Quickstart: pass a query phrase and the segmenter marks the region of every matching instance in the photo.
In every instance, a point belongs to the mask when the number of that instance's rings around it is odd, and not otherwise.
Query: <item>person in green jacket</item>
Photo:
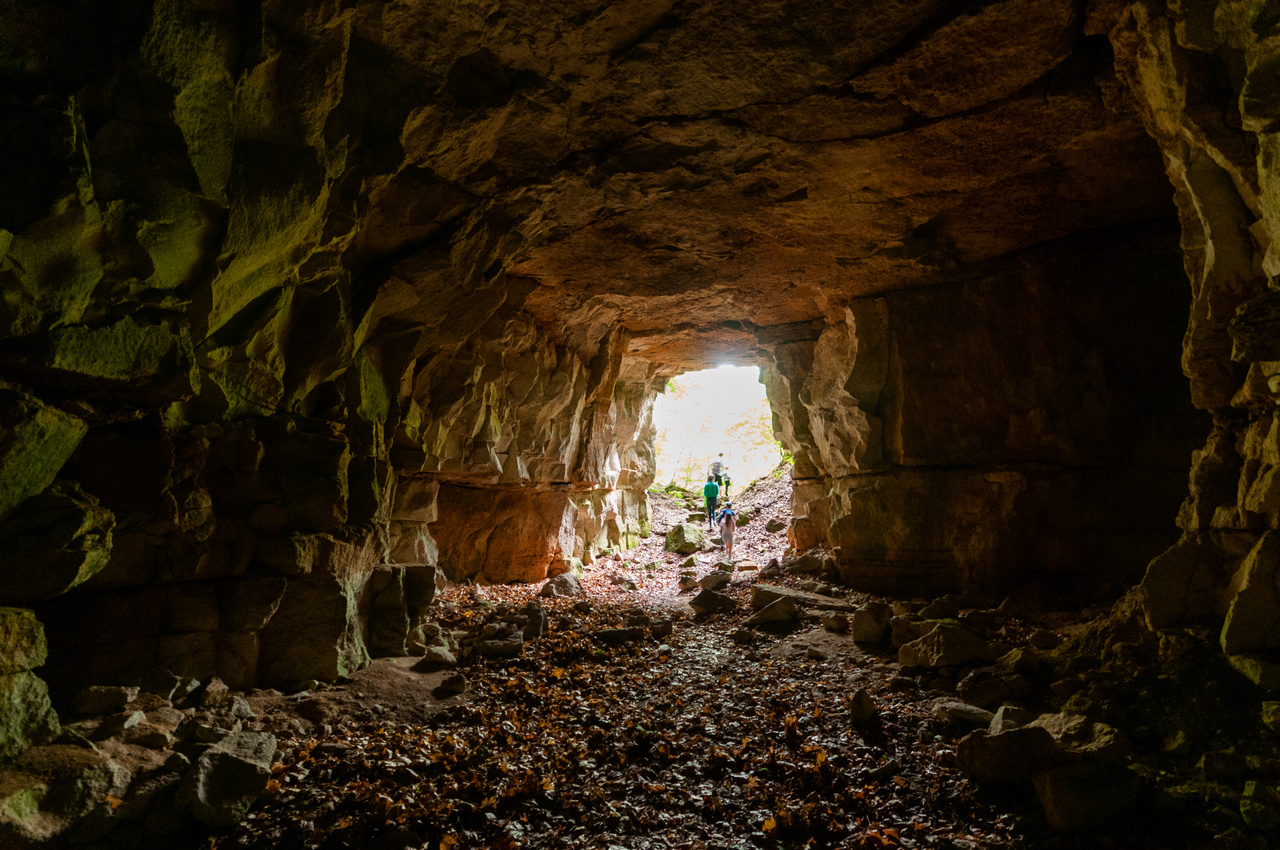
[[[719,492],[719,485],[715,482],[714,476],[709,475],[703,489],[705,498],[708,523],[711,530],[715,532],[715,521],[716,509]]]

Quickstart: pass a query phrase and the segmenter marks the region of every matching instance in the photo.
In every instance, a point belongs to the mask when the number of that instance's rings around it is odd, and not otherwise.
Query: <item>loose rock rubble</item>
[[[452,587],[439,596],[421,656],[384,658],[347,680],[294,693],[233,691],[220,682],[174,679],[161,694],[134,686],[89,688],[74,696],[79,713],[51,744],[31,748],[0,776],[0,847],[71,842],[104,847],[380,847],[1010,847],[1262,847],[1277,837],[1276,760],[1262,756],[1276,740],[1280,702],[1262,702],[1249,727],[1241,710],[1216,702],[1211,726],[1169,700],[1106,704],[1096,695],[1126,674],[1138,689],[1162,686],[1134,675],[1145,652],[1166,656],[1165,675],[1214,674],[1194,639],[1161,639],[1133,630],[1124,601],[1092,622],[1006,599],[878,600],[779,569],[769,580],[719,569],[718,552],[695,554],[692,569],[675,553],[637,575],[635,592],[614,580],[621,560],[608,559],[542,586]],[[775,558],[785,545],[758,524],[741,535],[744,551]],[[1190,741],[1207,728],[1240,730],[1196,759]],[[548,595],[544,588],[578,588],[583,598]],[[1155,727],[1174,721],[1181,735],[1162,738]],[[716,591],[699,585],[714,574]]]

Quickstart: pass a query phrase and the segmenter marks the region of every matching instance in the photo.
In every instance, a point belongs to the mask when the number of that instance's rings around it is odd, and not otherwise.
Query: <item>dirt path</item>
[[[544,600],[549,629],[513,659],[474,659],[459,668],[467,683],[465,693],[440,699],[433,690],[456,671],[414,672],[415,659],[381,659],[349,682],[308,696],[317,716],[288,733],[268,794],[233,834],[216,839],[213,846],[264,848],[573,848],[709,850],[756,847],[1056,848],[1180,846],[1149,824],[1136,821],[1105,841],[1056,835],[1047,828],[1033,794],[1021,787],[977,787],[956,767],[955,741],[975,727],[938,713],[948,685],[902,675],[893,650],[855,644],[848,635],[819,627],[813,614],[775,630],[742,627],[757,571],[740,572],[724,592],[739,603],[735,611],[694,617],[679,586],[681,556],[661,552],[661,532],[687,517],[687,505],[654,500],[654,538],[624,557],[591,564],[582,582],[587,599]],[[522,611],[538,587],[454,588],[439,601],[439,619],[446,628],[473,633]],[[740,534],[742,560],[764,563],[783,554],[786,534],[765,532],[768,518],[786,519],[785,480],[742,494],[738,507],[757,513]],[[695,556],[695,576],[711,572],[721,553],[708,550]],[[1024,627],[1008,619],[991,625],[1008,635]],[[804,577],[776,576],[771,581],[797,586]]]

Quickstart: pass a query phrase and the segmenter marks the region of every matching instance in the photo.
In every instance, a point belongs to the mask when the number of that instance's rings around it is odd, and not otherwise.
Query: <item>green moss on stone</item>
[[[31,746],[54,737],[60,729],[56,713],[53,711],[45,682],[31,672],[24,671],[0,677],[0,760],[9,760],[15,758]]]
[[[47,645],[42,624],[37,620],[33,611],[9,607],[0,607],[0,675],[30,670],[43,665],[47,657]]]
[[[50,486],[87,431],[87,426],[79,419],[47,405],[32,396],[0,386],[0,518],[21,502]]]

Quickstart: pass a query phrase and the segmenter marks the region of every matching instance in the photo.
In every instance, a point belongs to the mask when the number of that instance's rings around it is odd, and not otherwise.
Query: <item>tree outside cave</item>
[[[738,493],[753,481],[774,471],[782,459],[782,449],[773,432],[771,413],[757,367],[722,366],[716,369],[687,373],[671,379],[655,403],[654,420],[657,433],[657,469],[655,487],[674,485],[688,489],[697,489],[706,478],[710,465],[721,453],[732,482],[732,493]]]

